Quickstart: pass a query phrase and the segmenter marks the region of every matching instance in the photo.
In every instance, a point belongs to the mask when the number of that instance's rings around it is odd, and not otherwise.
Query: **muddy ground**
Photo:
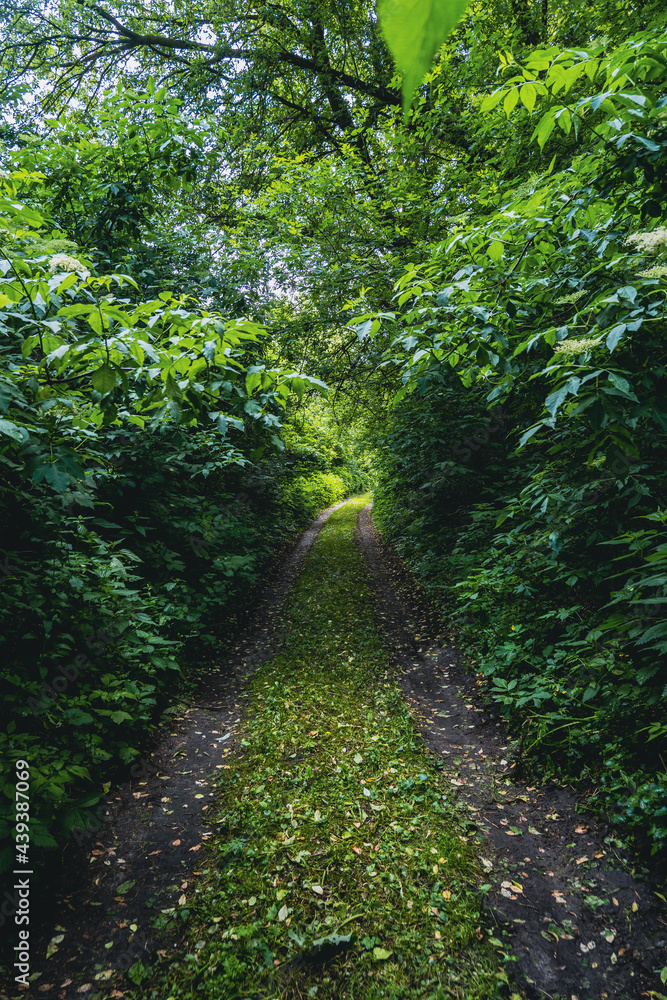
[[[403,565],[377,537],[368,506],[359,517],[357,539],[371,571],[378,618],[393,651],[398,678],[426,744],[468,814],[469,836],[481,842],[487,889],[480,890],[488,922],[503,950],[512,951],[517,960],[505,968],[523,984],[529,997],[574,1000],[631,1000],[661,996],[660,970],[667,965],[665,910],[651,886],[631,875],[631,865],[616,851],[614,838],[604,824],[580,810],[573,791],[553,785],[527,787],[513,778],[515,761],[503,725],[486,711],[477,691],[475,675],[465,671],[461,655],[447,642],[446,628]],[[303,535],[271,584],[257,600],[255,612],[233,652],[203,677],[200,690],[146,757],[132,769],[131,779],[108,796],[103,813],[65,847],[48,890],[54,903],[38,911],[39,926],[31,926],[33,980],[29,990],[0,986],[0,997],[51,997],[60,1000],[122,996],[126,970],[140,958],[149,963],[159,946],[151,937],[151,920],[166,906],[186,907],[200,851],[213,830],[206,822],[211,778],[238,749],[235,733],[244,706],[244,685],[258,664],[274,655],[281,641],[281,606],[330,511],[324,512]]]

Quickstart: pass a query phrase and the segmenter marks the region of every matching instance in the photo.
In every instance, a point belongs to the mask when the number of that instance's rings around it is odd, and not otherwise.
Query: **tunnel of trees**
[[[473,0],[408,99],[373,6],[365,0],[250,0],[246,3],[2,0],[0,55],[0,651],[3,866],[12,865],[13,761],[30,756],[33,779],[32,840],[47,855],[141,751],[150,730],[240,622],[267,567],[319,511],[345,497],[373,490],[375,522],[442,610],[486,697],[507,720],[529,772],[579,784],[588,800],[649,854],[667,845],[667,507],[666,296],[667,292],[667,16],[660,0]]]

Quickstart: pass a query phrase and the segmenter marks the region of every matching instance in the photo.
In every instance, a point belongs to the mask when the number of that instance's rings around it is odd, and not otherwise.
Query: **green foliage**
[[[140,732],[173,695],[176,681],[222,635],[210,621],[239,610],[267,560],[317,510],[378,481],[377,518],[451,616],[490,697],[521,738],[526,766],[585,778],[638,835],[644,821],[659,846],[661,782],[654,759],[667,748],[664,714],[666,438],[664,319],[667,286],[665,16],[659,2],[471,3],[451,34],[463,5],[382,3],[383,37],[373,5],[293,2],[289,9],[224,1],[206,8],[88,7],[84,26],[78,4],[13,3],[0,49],[7,111],[0,125],[0,448],[6,638],[11,663],[2,681],[44,782],[37,815],[44,831],[137,749]],[[124,627],[90,659],[92,665],[38,716],[21,715],[20,691],[35,699],[58,665],[85,650],[86,635],[114,622]],[[608,760],[640,793],[601,781]],[[401,115],[400,73],[406,101],[416,90],[410,114]]]
[[[595,801],[654,851],[664,849],[664,785],[655,764],[667,750],[664,706],[667,579],[665,575],[665,450],[664,323],[667,232],[663,215],[667,134],[664,127],[664,28],[657,28],[589,49],[537,48],[521,56],[501,54],[502,85],[481,100],[481,126],[504,150],[524,149],[528,165],[521,184],[515,170],[486,184],[473,177],[466,187],[476,206],[452,218],[449,231],[421,263],[409,263],[394,286],[401,323],[385,361],[402,373],[383,457],[376,511],[382,525],[451,616],[479,674],[479,682],[519,738],[526,764],[597,787]],[[367,312],[356,318],[384,337],[399,315]],[[447,209],[464,196],[455,190],[442,196]],[[503,420],[489,423],[500,404]],[[530,153],[534,144],[551,159]],[[539,101],[547,104],[535,125]]]
[[[334,504],[348,495],[348,489],[343,479],[334,473],[315,472],[306,477],[304,476],[297,477],[285,487],[283,494],[283,501],[287,510],[303,517],[313,517],[320,511]]]
[[[403,105],[407,112],[415,91],[426,75],[437,52],[454,29],[468,6],[469,0],[379,0],[378,11],[383,33],[394,59],[397,68],[403,75]]]
[[[43,174],[20,169],[0,177],[0,328],[2,359],[0,374],[0,461],[5,472],[0,497],[2,508],[2,690],[7,726],[0,739],[3,774],[11,781],[10,762],[21,756],[31,761],[31,835],[38,846],[52,847],[74,827],[90,828],[89,810],[102,798],[101,784],[138,755],[147,730],[178,689],[183,669],[223,636],[211,624],[248,592],[269,558],[303,525],[331,483],[326,480],[286,514],[281,506],[282,481],[291,476],[280,435],[282,412],[307,390],[324,388],[320,380],[265,363],[266,339],[263,327],[244,318],[225,320],[192,297],[161,291],[156,299],[142,300],[137,282],[130,274],[96,274],[93,262],[70,237],[81,233],[54,229],[46,209],[51,189]],[[86,172],[100,162],[98,146],[79,162],[80,199],[84,197]],[[4,793],[0,831],[7,837],[10,798]],[[52,148],[39,162],[53,170],[58,153]],[[105,261],[118,238],[112,225]],[[12,851],[5,847],[0,864],[9,865]]]

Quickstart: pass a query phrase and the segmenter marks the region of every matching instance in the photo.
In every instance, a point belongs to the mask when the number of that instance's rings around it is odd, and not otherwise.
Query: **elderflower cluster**
[[[634,245],[639,252],[650,253],[656,253],[661,246],[667,245],[667,227],[660,227],[650,232],[638,233],[633,234],[627,237],[626,244]]]
[[[559,353],[566,354],[579,354],[591,349],[602,342],[602,337],[594,338],[569,339],[554,346],[554,350]]]
[[[638,272],[638,277],[651,278],[656,278],[667,277],[667,265],[656,265],[649,268]]]
[[[559,299],[554,300],[554,305],[563,305],[576,303],[580,298],[586,294],[586,289],[580,289],[569,294],[558,298]]]
[[[49,265],[49,269],[51,273],[68,272],[76,271],[88,278],[90,271],[77,259],[69,255],[63,253],[59,253],[50,258]]]

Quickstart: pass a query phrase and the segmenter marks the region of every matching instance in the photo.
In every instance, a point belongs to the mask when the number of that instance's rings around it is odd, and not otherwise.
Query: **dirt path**
[[[486,897],[489,914],[498,926],[498,937],[507,934],[517,961],[514,971],[524,983],[528,997],[564,997],[568,1000],[637,1000],[642,997],[661,998],[660,971],[667,965],[665,908],[648,885],[629,874],[628,865],[615,849],[619,844],[600,820],[578,809],[574,792],[557,786],[526,787],[513,780],[514,763],[504,726],[489,715],[477,694],[474,676],[464,671],[459,654],[446,642],[443,626],[399,560],[382,543],[372,524],[370,504],[359,515],[357,538],[375,582],[378,614],[396,652],[396,664],[401,673],[400,685],[412,706],[414,717],[429,748],[442,759],[443,769],[470,812],[470,833],[481,845],[489,888]]]
[[[474,676],[467,674],[444,632],[444,626],[401,563],[382,544],[373,527],[369,505],[360,513],[356,538],[372,574],[378,619],[394,653],[400,683],[423,737],[469,816],[469,836],[480,843],[487,887],[481,890],[501,955],[512,951],[517,961],[506,970],[519,976],[528,997],[573,1000],[634,1000],[663,997],[659,972],[667,963],[664,942],[667,919],[652,889],[631,875],[616,850],[618,843],[597,819],[578,811],[574,793],[556,786],[526,787],[513,780],[513,760],[504,727],[486,711],[477,696]],[[151,927],[163,910],[185,907],[197,876],[199,851],[213,832],[208,817],[212,774],[225,771],[225,759],[238,750],[235,734],[244,704],[243,686],[258,665],[272,658],[282,642],[280,610],[330,510],[325,512],[302,537],[286,564],[259,604],[251,624],[231,656],[202,678],[201,691],[149,757],[133,769],[133,780],[109,795],[105,821],[67,847],[55,907],[39,932],[32,929],[32,972],[37,974],[28,991],[8,989],[1,997],[121,997],[128,982],[120,977],[142,957],[170,959],[151,937]]]
[[[269,587],[263,592],[245,630],[231,654],[201,678],[201,687],[192,704],[173,720],[170,732],[164,735],[153,753],[132,768],[130,781],[113,790],[100,809],[91,812],[87,831],[76,832],[60,858],[60,871],[51,886],[55,897],[51,906],[45,906],[31,929],[31,987],[27,991],[12,984],[0,985],[0,996],[53,997],[62,1000],[123,995],[114,989],[117,978],[144,956],[153,955],[157,946],[151,938],[150,924],[161,910],[175,905],[188,889],[190,879],[197,874],[198,851],[212,833],[207,818],[211,776],[237,748],[235,733],[243,706],[243,685],[259,664],[273,657],[281,641],[280,611],[324,523],[339,504],[322,513],[301,536]]]

